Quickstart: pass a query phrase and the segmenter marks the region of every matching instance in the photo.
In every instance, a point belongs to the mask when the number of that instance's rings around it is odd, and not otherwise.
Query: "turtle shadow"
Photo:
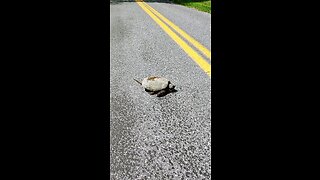
[[[146,90],[144,91],[148,92],[149,95],[156,95],[158,97],[163,97],[171,93],[174,93],[179,92],[175,89],[171,89],[173,90],[165,90],[161,91],[153,92]]]

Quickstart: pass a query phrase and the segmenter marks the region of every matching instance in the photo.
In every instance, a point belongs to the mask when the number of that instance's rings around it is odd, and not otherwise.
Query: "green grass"
[[[174,3],[183,5],[189,7],[194,8],[201,11],[207,12],[211,14],[211,0],[173,0]]]

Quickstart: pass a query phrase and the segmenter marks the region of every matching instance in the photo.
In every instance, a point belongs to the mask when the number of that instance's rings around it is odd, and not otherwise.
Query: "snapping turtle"
[[[141,82],[135,79],[134,80],[140,84],[145,90],[147,92],[151,95],[157,94],[157,97],[160,97],[165,95],[171,92],[174,92],[175,90],[175,86],[167,79],[163,77],[149,76],[151,77],[144,78]]]

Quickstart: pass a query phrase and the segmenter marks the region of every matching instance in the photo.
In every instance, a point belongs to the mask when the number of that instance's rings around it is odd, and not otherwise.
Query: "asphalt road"
[[[110,66],[110,85],[111,89],[110,108],[110,172],[112,180],[163,179],[211,179],[211,79],[135,2],[112,2],[110,6],[110,55],[111,59]],[[211,15],[203,12],[177,5],[166,3],[148,2],[149,5],[193,37],[210,50],[211,46]],[[169,94],[163,97],[150,96],[133,78],[140,79],[151,75],[157,75],[167,77],[176,87],[177,92]]]

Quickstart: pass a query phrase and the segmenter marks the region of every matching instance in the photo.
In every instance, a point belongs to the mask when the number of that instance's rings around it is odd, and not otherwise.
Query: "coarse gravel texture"
[[[110,56],[111,60],[110,65],[110,165],[110,179],[115,180],[164,179],[211,179],[211,80],[203,71],[152,19],[134,2],[110,3]],[[171,80],[176,86],[177,92],[161,97],[151,96],[137,83],[132,78],[141,79],[150,75],[156,75],[163,76]],[[185,11],[181,10],[189,19],[188,13],[195,10],[184,7]],[[203,32],[203,38],[210,36],[211,32]],[[164,3],[156,5],[158,6],[165,5],[165,9],[172,7]],[[171,20],[178,25],[179,18]]]

